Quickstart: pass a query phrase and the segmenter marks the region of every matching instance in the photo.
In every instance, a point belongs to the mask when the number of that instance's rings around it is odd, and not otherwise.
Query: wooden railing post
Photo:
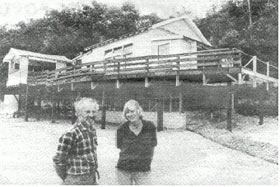
[[[146,70],[148,74],[150,72],[149,67],[149,58],[146,58]]]
[[[145,88],[149,87],[149,78],[148,80],[150,70],[149,69],[149,60],[147,57],[146,62],[146,72],[145,83],[144,87],[145,85]]]
[[[178,56],[177,59],[176,66],[177,64],[176,78],[176,86],[180,86],[180,79],[179,75],[180,71],[180,56]]]
[[[269,76],[270,76],[270,63],[268,61],[267,63],[266,66],[267,64],[267,68],[266,75]]]
[[[253,72],[256,73],[257,71],[257,57],[255,55],[253,58]]]
[[[120,87],[120,78],[119,80],[120,74],[120,63],[118,60],[117,65],[117,74],[116,87],[118,90]]]
[[[255,55],[253,58],[253,72],[256,73],[257,73],[257,58]],[[257,87],[257,83],[255,79],[253,77],[253,86],[254,88]]]

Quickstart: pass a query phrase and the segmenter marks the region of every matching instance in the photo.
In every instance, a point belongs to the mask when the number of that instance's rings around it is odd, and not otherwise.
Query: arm
[[[69,132],[60,137],[59,141],[59,145],[58,145],[56,154],[53,158],[55,169],[59,177],[63,180],[66,178],[67,161],[69,153],[73,140],[73,134]]]

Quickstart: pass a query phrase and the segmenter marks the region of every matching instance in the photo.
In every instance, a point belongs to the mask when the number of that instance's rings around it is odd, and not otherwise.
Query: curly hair
[[[93,111],[94,110],[98,111],[99,109],[99,105],[96,100],[96,99],[84,97],[83,97],[78,100],[79,101],[74,102],[74,106],[76,113],[76,115],[79,115],[82,110],[83,110],[85,106],[90,105],[94,106],[93,107]]]

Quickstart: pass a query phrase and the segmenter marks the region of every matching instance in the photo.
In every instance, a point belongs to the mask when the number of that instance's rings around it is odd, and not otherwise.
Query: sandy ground
[[[156,148],[152,168],[151,180],[153,184],[164,185],[162,184],[199,185],[269,185],[278,183],[278,165],[270,163],[256,157],[252,157],[245,153],[227,148],[204,138],[201,136],[191,132],[182,130],[170,131],[158,132],[158,145]],[[1,162],[0,167],[0,184],[61,184],[61,180],[57,176],[53,168],[52,161],[52,156],[54,156],[59,136],[67,129],[72,126],[64,121],[60,121],[53,124],[48,121],[36,121],[24,122],[22,118],[14,119],[1,119],[0,121],[0,158]],[[98,147],[99,168],[101,177],[99,184],[116,184],[115,169],[119,151],[115,147],[115,127],[109,127],[105,130],[97,129],[99,146]]]

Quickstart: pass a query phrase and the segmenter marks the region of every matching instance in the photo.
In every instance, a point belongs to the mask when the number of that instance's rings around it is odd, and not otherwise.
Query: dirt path
[[[216,185],[220,184],[229,185],[239,184],[246,185],[252,184],[259,185],[277,184],[278,172],[278,165],[272,164],[265,161],[234,150],[229,149],[208,140],[196,134],[186,131],[167,131],[158,133],[158,145],[156,148],[154,158],[152,165],[152,183],[160,185],[162,184],[201,185]],[[58,138],[63,131],[71,126],[65,123],[53,124],[45,121],[37,122],[25,122],[21,119],[2,119],[0,122],[0,158],[1,162],[0,169],[0,184],[60,184],[61,180],[57,177],[53,168],[51,159],[55,152],[57,144]],[[98,155],[101,178],[98,184],[116,184],[115,175],[115,167],[118,157],[118,151],[115,147],[115,129],[110,129],[104,130],[98,129]]]

